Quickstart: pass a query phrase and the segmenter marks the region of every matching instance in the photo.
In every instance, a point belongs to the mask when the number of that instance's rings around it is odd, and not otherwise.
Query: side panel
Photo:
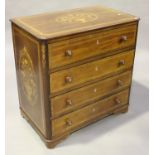
[[[42,72],[42,68],[41,70],[42,63],[41,58],[42,58],[41,54],[42,52],[40,43],[29,35],[14,25],[12,25],[13,38],[14,46],[14,52],[16,67],[17,78],[18,90],[20,106],[21,110],[25,113],[30,120],[30,123],[45,137],[47,137],[46,121],[44,100],[43,91]]]

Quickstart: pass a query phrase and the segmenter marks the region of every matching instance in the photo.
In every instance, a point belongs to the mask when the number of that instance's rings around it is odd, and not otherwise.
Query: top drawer
[[[105,29],[93,31],[89,33],[70,37],[65,37],[67,38],[63,40],[57,39],[59,40],[55,40],[49,44],[48,43],[49,59],[49,69],[51,69],[59,67],[73,63],[80,61],[78,60],[83,60],[89,58],[102,54],[106,54],[110,52],[110,51],[122,49],[122,48],[133,47],[135,43],[136,31],[137,26],[136,23],[132,23],[128,24],[122,25],[118,27],[118,26],[112,29]]]

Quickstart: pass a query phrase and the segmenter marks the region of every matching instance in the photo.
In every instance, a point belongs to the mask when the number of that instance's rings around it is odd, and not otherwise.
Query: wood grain
[[[53,98],[51,98],[51,107],[52,119],[56,117],[58,117],[62,115],[77,109],[82,106],[84,106],[97,100],[104,97],[105,96],[110,94],[115,93],[120,90],[129,86],[131,81],[131,71],[128,71],[126,72],[108,79],[102,80],[90,85],[75,90]]]
[[[103,100],[99,101],[95,103],[73,112],[58,118],[54,120],[52,120],[52,135],[54,136],[59,135],[65,132],[69,132],[72,130],[73,130],[81,124],[83,124],[89,121],[90,122],[92,121],[90,120],[102,114],[108,113],[109,110],[114,109],[115,109],[120,106],[127,104],[128,98],[128,90],[126,90],[119,93],[118,93]],[[116,103],[115,99],[119,99],[120,101],[120,103]]]
[[[88,82],[95,79],[106,76],[106,75],[116,73],[116,72],[125,70],[132,67],[133,61],[134,51],[130,51],[123,53],[119,54],[96,61],[82,65],[61,71],[56,72],[51,74],[50,77],[50,88],[51,94],[55,94],[60,91],[66,90],[68,89],[69,90],[73,88],[78,85],[83,84],[86,82]],[[66,82],[66,78],[69,77],[71,78],[71,82]],[[125,63],[124,65],[120,65],[120,61],[124,61]]]
[[[45,117],[43,109],[45,108],[44,102],[42,99],[42,89],[43,81],[41,81],[41,76],[42,78],[41,71],[41,64],[40,60],[41,56],[40,47],[40,43],[36,40],[18,28],[14,25],[12,25],[13,36],[14,46],[14,53],[16,68],[17,81],[18,87],[18,91],[20,104],[20,108],[22,108],[29,117],[31,120],[39,130],[45,137],[48,136],[49,128],[47,129],[46,123],[46,119],[50,120],[49,119]]]
[[[131,15],[111,9],[97,6],[95,7],[82,8],[54,13],[47,13],[25,17],[16,18],[11,20],[12,24],[13,42],[16,68],[20,110],[22,115],[31,125],[37,132],[48,147],[53,147],[71,133],[104,117],[114,114],[125,112],[128,110],[134,58],[135,54],[136,42],[139,18]]]
[[[124,23],[128,23],[131,22],[140,20],[136,17],[123,12],[108,8],[99,6],[94,6],[96,7],[89,7],[81,8],[70,10],[60,11],[56,13],[50,12],[42,14],[24,17],[20,17],[12,19],[11,20],[13,23],[19,25],[20,27],[28,32],[34,36],[38,39],[45,39],[43,40],[52,39],[58,37],[80,33],[96,29],[103,28],[107,27]]]
[[[74,63],[78,61],[92,57],[98,56],[99,55],[108,53],[112,51],[134,46],[135,42],[136,30],[136,23],[128,25],[127,24],[123,25],[118,28],[115,29],[115,27],[110,30],[103,30],[105,29],[95,32],[91,32],[87,35],[82,34],[81,36],[68,38],[65,40],[54,42],[50,44],[48,44],[49,56],[49,69],[53,69],[59,67],[69,64]],[[125,41],[121,40],[124,35],[128,38]],[[66,51],[70,51],[72,55],[66,55]]]

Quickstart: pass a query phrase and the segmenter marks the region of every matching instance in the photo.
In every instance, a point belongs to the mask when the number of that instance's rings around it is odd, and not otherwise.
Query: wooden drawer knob
[[[71,99],[67,99],[66,101],[66,105],[67,107],[72,105],[72,100]]]
[[[65,78],[65,82],[67,83],[71,83],[72,81],[72,77],[68,76],[66,77]]]
[[[70,56],[68,57],[72,56],[72,51],[70,50],[66,50],[65,52],[65,56]]]
[[[128,40],[126,39],[128,39],[126,35],[122,35],[124,36],[121,36],[120,41],[120,43],[122,43],[126,41]]]
[[[119,66],[121,66],[125,65],[125,60],[123,59],[119,61]]]
[[[69,119],[66,120],[66,125],[69,126],[73,125],[72,124],[72,121]]]
[[[117,104],[121,104],[121,102],[119,98],[115,98],[115,103]]]
[[[123,81],[119,80],[118,79],[117,84],[118,86],[122,86],[123,85]]]

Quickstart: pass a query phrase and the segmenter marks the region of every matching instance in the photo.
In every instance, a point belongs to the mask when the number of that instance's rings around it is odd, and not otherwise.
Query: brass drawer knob
[[[119,98],[115,98],[115,103],[117,104],[121,104],[121,102]]]
[[[118,66],[122,66],[125,65],[125,60],[123,59],[121,60],[120,60],[118,64],[120,65]]]
[[[122,86],[123,85],[123,81],[119,80],[118,79],[117,84],[118,86]]]
[[[72,51],[70,50],[66,50],[65,52],[65,56],[70,56],[68,57],[72,56]]]
[[[126,39],[128,39],[126,35],[122,35],[124,36],[121,36],[120,41],[122,43],[126,41],[128,40]]]
[[[66,101],[66,105],[67,107],[72,105],[72,100],[71,99],[67,99]]]
[[[71,126],[73,124],[71,120],[69,119],[66,120],[66,125],[69,126]]]
[[[65,82],[67,83],[71,83],[72,81],[72,77],[68,76],[66,77],[65,78]]]

